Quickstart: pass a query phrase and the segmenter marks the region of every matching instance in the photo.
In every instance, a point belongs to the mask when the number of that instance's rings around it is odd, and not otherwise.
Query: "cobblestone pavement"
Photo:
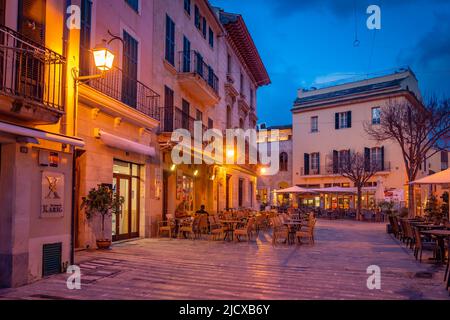
[[[443,285],[444,266],[438,267],[429,262],[426,255],[424,264],[416,262],[412,252],[386,233],[384,224],[365,223],[359,222],[318,220],[315,245],[272,245],[269,233],[261,233],[256,241],[236,243],[201,240],[167,239],[142,239],[114,245],[111,251],[82,251],[78,253],[76,259],[82,270],[82,290],[68,290],[66,285],[67,274],[56,275],[20,288],[0,290],[0,299],[450,299]],[[367,289],[367,268],[370,264],[381,267],[381,290],[371,290]]]

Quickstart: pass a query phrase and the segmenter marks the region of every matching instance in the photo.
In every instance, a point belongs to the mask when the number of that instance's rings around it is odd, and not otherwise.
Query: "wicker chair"
[[[158,228],[157,237],[159,238],[161,234],[162,233],[167,232],[170,239],[171,237],[172,239],[172,234],[175,230],[176,226],[176,223],[173,215],[171,214],[166,214],[166,219],[167,220],[158,222]]]
[[[217,240],[219,238],[223,238],[225,233],[229,230],[221,224],[217,216],[209,216],[208,219],[209,219],[210,227],[210,231],[213,240]]]
[[[192,238],[190,239],[194,239],[198,237],[200,233],[199,226],[199,224],[201,216],[197,216],[195,217],[189,221],[187,221],[183,222],[178,231],[178,237],[179,239],[182,235],[187,233]]]
[[[416,258],[416,261],[418,258],[421,263],[422,261],[422,254],[424,249],[427,250],[432,250],[435,257],[436,252],[438,249],[436,242],[432,241],[425,241],[422,237],[418,228],[414,228],[415,236],[416,244],[415,242],[414,254]]]
[[[301,238],[308,238],[308,240],[310,244],[314,244],[315,241],[314,236],[314,232],[316,221],[315,219],[311,219],[310,221],[309,219],[308,225],[306,228],[306,230],[301,230],[296,232],[296,237],[298,240],[300,244],[301,242]]]
[[[287,241],[289,233],[289,229],[284,225],[282,220],[281,217],[277,216],[277,217],[270,218],[270,222],[272,226],[273,232],[272,239],[272,243],[275,244],[279,241],[277,240],[283,239],[283,241]]]
[[[255,218],[249,218],[245,226],[241,228],[234,230],[234,237],[238,240],[236,241],[240,241],[240,236],[246,236],[248,243],[251,239],[251,238],[253,231],[255,222]]]

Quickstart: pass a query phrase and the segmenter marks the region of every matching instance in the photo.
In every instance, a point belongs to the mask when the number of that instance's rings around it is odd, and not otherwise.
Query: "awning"
[[[0,122],[0,132],[4,132],[22,137],[32,138],[46,140],[66,144],[78,147],[83,147],[86,145],[82,139],[59,134],[51,133],[46,131],[17,125],[5,122]]]
[[[313,190],[320,193],[335,194],[356,194],[357,192],[357,188],[355,187],[326,187],[328,188],[311,189]],[[376,192],[376,187],[363,187],[361,192]]]
[[[141,154],[151,156],[155,156],[156,154],[155,148],[129,140],[106,132],[101,129],[96,128],[95,131],[95,137],[100,139],[108,146],[127,151]]]
[[[409,184],[450,184],[450,169],[446,169],[448,170],[441,171],[432,175],[414,181]]]

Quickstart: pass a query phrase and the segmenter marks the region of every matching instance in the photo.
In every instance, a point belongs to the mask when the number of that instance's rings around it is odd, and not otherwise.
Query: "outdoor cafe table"
[[[450,230],[428,230],[424,231],[421,231],[422,234],[425,234],[435,236],[437,239],[438,245],[440,249],[439,256],[435,257],[437,261],[443,263],[445,259],[445,247],[444,240],[446,237],[450,237]]]
[[[228,239],[233,240],[233,232],[234,234],[235,227],[237,224],[242,222],[242,220],[236,219],[220,219],[222,220],[218,220],[223,224],[229,225],[228,226],[228,227],[224,240]],[[227,236],[230,235],[229,237]]]
[[[302,225],[301,222],[293,221],[287,221],[283,223],[288,227],[288,244],[292,244],[296,241],[295,240],[294,236],[296,231],[301,228]]]
[[[414,227],[421,229],[419,230],[425,229],[429,230],[440,229],[445,229],[445,226],[438,225],[432,224],[415,224]]]

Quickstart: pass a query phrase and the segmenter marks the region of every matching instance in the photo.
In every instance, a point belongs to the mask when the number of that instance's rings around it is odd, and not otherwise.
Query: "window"
[[[243,179],[239,179],[238,190],[238,206],[241,207],[243,206],[243,201],[244,185],[244,181]]]
[[[252,88],[251,86],[249,90],[250,98],[250,107],[254,107],[253,102],[254,104],[254,93]]]
[[[242,72],[240,74],[240,94],[243,95],[244,87],[244,78]]]
[[[139,0],[125,0],[125,1],[134,11],[139,12]]]
[[[244,122],[243,118],[240,118],[239,121],[239,128],[244,129]]]
[[[46,7],[46,0],[41,0],[25,1],[8,1],[11,2],[19,3],[18,14],[18,31],[27,38],[32,40],[40,44],[45,45],[45,41]],[[29,79],[34,77],[32,76],[28,76]]]
[[[201,111],[197,109],[196,112],[196,121],[203,121],[203,115]]]
[[[137,106],[137,81],[138,59],[138,42],[130,35],[125,31],[123,33],[123,57],[122,66],[123,70],[122,85],[122,102],[136,108]]]
[[[182,99],[182,128],[187,130],[191,130],[190,115],[190,106],[189,102],[184,99]]]
[[[174,66],[175,64],[175,25],[172,19],[167,15],[166,16],[166,41],[165,46],[166,44],[165,53],[165,58],[170,64]]]
[[[190,72],[191,70],[191,44],[189,40],[185,35],[183,38],[183,72]]]
[[[312,117],[311,118],[311,132],[318,132],[318,116],[314,116]]]
[[[190,16],[191,12],[191,1],[189,0],[184,0],[184,9],[186,13]]]
[[[319,173],[320,163],[320,157],[319,153],[312,153],[311,156],[311,167],[312,174],[317,174]]]
[[[214,121],[210,118],[208,118],[208,129],[213,129],[214,127]]]
[[[164,88],[164,118],[163,123],[164,127],[163,131],[166,132],[172,132],[174,128],[173,127],[174,97],[174,91],[170,88],[166,86]]]
[[[282,152],[281,154],[280,152],[280,171],[288,171],[288,154],[286,152]]]
[[[200,18],[200,13],[199,9],[197,5],[195,5],[194,10],[195,11],[194,14],[195,15],[194,19],[194,23],[198,30],[201,26],[200,23],[201,16]]]
[[[380,107],[375,107],[373,108],[372,109],[372,124],[380,124],[381,122],[381,111]]]
[[[381,166],[382,158],[382,148],[378,147],[374,147],[376,148],[372,148],[371,151],[370,157],[372,165],[376,167],[378,169],[376,170],[381,170],[382,164]]]
[[[250,181],[249,186],[249,193],[250,207],[253,207],[253,199],[254,189],[254,185],[253,181]]]
[[[202,33],[204,38],[206,39],[207,28],[207,24],[206,19],[205,17],[202,17]]]
[[[229,53],[227,56],[227,73],[230,74],[231,74],[231,68],[232,70],[231,62],[232,64],[231,60],[231,56]]]
[[[80,37],[80,64],[79,68],[80,70],[80,75],[83,76],[90,74],[90,68],[91,54],[90,50],[91,44],[91,35],[92,13],[92,4],[91,0],[82,0],[81,5],[81,14]]]
[[[209,30],[209,44],[212,49],[214,46],[214,33],[210,27]]]
[[[349,112],[345,112],[335,113],[335,129],[351,128],[352,121],[352,117],[351,111],[347,111]]]
[[[340,150],[338,154],[338,162],[339,168],[342,168],[347,165],[350,159],[350,150]]]
[[[226,120],[227,122],[226,127],[229,128],[227,129],[232,128],[232,110],[230,106],[228,104],[227,107],[227,116]]]

